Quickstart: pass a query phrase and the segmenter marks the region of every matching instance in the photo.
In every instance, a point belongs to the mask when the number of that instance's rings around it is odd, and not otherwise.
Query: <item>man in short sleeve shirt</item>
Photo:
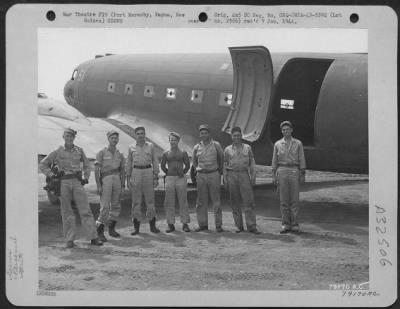
[[[223,150],[219,142],[213,140],[210,135],[210,130],[208,124],[204,124],[199,126],[199,132],[201,141],[193,147],[193,165],[197,173],[197,193],[198,195],[196,208],[197,218],[199,226],[195,231],[200,232],[198,231],[208,230],[208,202],[210,197],[214,210],[214,213],[216,229],[217,232],[223,232],[222,225],[222,212],[220,198],[220,192],[221,176],[223,172]]]
[[[233,143],[225,148],[224,153],[224,185],[229,191],[232,210],[234,221],[237,228],[236,232],[239,233],[244,231],[241,205],[242,202],[244,210],[247,231],[255,234],[260,234],[256,226],[255,204],[253,190],[252,186],[254,186],[256,181],[256,171],[255,162],[251,146],[247,144],[242,143],[241,139],[242,135],[241,127],[233,127],[231,133]]]
[[[71,248],[75,246],[74,241],[76,237],[75,215],[71,207],[72,200],[74,200],[80,215],[82,224],[86,235],[91,241],[91,245],[101,246],[102,242],[98,238],[95,222],[88,202],[88,198],[80,178],[81,166],[82,162],[84,179],[88,180],[91,172],[89,162],[82,148],[74,145],[74,140],[77,132],[70,128],[66,128],[63,133],[64,145],[55,150],[46,156],[39,164],[39,168],[42,173],[49,177],[53,177],[54,175],[50,167],[56,164],[61,175],[60,201],[60,205],[63,227],[63,231],[66,242],[66,247]]]
[[[132,193],[132,215],[134,230],[130,235],[135,235],[139,233],[140,227],[142,196],[143,196],[147,207],[146,215],[149,221],[150,227],[150,231],[153,233],[159,233],[160,231],[156,226],[156,217],[154,193],[154,188],[158,186],[158,180],[159,168],[157,159],[153,144],[146,141],[145,128],[141,126],[136,128],[135,127],[136,143],[131,145],[128,151],[127,166],[126,170],[128,187]]]
[[[280,124],[280,126],[283,138],[277,141],[274,145],[272,163],[273,182],[278,185],[280,198],[280,205],[282,220],[282,224],[280,233],[286,233],[290,231],[297,232],[299,231],[298,215],[299,188],[299,184],[304,183],[305,179],[305,171],[306,165],[303,146],[301,141],[292,137],[293,127],[292,123],[289,121],[285,121]]]
[[[110,237],[120,237],[119,233],[114,230],[121,210],[120,201],[121,192],[125,185],[125,161],[124,157],[116,147],[119,140],[119,133],[113,129],[107,133],[109,145],[98,152],[96,156],[95,167],[95,175],[98,193],[100,194],[101,204],[99,216],[96,222],[97,230],[100,240],[107,241],[104,235],[104,224],[108,223],[109,233]]]

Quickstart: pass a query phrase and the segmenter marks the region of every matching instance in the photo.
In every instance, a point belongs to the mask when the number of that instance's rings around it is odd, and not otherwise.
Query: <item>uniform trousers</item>
[[[132,219],[137,219],[135,220],[141,221],[141,211],[142,197],[143,195],[146,205],[146,215],[149,221],[156,216],[155,208],[154,191],[153,185],[154,183],[153,176],[153,172],[152,168],[142,169],[137,169],[133,168],[130,181],[131,182],[132,198]]]
[[[197,220],[200,227],[208,227],[208,203],[210,198],[214,210],[215,222],[216,227],[222,227],[222,212],[220,198],[220,175],[218,171],[210,173],[197,172],[197,185],[198,195],[196,208]]]
[[[180,219],[182,224],[186,224],[190,222],[187,197],[187,182],[186,177],[172,176],[167,176],[165,184],[165,194],[164,207],[166,214],[167,224],[175,224],[175,197],[177,196],[179,204],[180,210]]]
[[[289,228],[294,226],[298,226],[298,215],[299,211],[298,207],[299,195],[299,169],[296,167],[278,167],[277,172],[277,179],[279,184],[280,202],[280,207],[282,219],[282,224],[285,228]]]
[[[253,190],[248,172],[249,171],[227,171],[227,180],[231,204],[234,221],[237,228],[243,229],[243,223],[241,203],[244,209],[246,225],[248,230],[254,230],[256,227],[256,218],[254,210],[255,206]]]
[[[105,224],[108,220],[113,221],[117,221],[120,214],[121,207],[120,204],[121,189],[122,191],[120,174],[111,174],[113,175],[108,175],[102,178],[102,191],[100,201],[101,203],[99,216],[97,220],[98,223]]]
[[[88,239],[93,239],[97,238],[97,233],[95,223],[88,201],[87,195],[81,183],[78,179],[75,178],[71,179],[63,179],[61,182],[61,187],[60,204],[64,237],[66,241],[74,241],[76,234],[75,216],[71,206],[71,201],[74,200],[80,215],[83,228]]]

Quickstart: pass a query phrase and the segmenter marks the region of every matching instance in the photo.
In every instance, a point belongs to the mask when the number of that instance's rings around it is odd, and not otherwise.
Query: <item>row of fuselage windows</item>
[[[196,89],[192,89],[190,99],[191,102],[200,104],[203,103],[204,94],[204,90]],[[232,102],[232,93],[227,93],[223,92],[220,93],[218,105],[227,107],[231,106]],[[169,88],[163,88],[165,92],[165,99],[173,101],[177,99],[178,89],[173,87]],[[155,86],[150,85],[146,85],[144,88],[143,96],[148,98],[152,98],[155,96],[156,92]],[[134,83],[125,83],[124,88],[124,95],[129,96],[134,96]],[[83,70],[77,71],[79,70],[74,70],[71,80],[82,81],[86,72]],[[116,93],[116,82],[110,80],[107,85],[107,92],[111,94]]]
[[[203,103],[204,95],[204,90],[196,89],[191,90],[190,100],[191,102],[200,104]],[[171,87],[164,87],[164,93],[165,99],[173,101],[177,99],[178,93],[178,89]],[[228,93],[222,92],[220,95],[218,104],[221,106],[231,106],[232,102],[232,93]],[[155,96],[156,92],[155,86],[150,85],[146,85],[144,88],[143,96],[147,98],[152,98]],[[134,96],[134,84],[130,83],[125,83],[124,86],[123,94],[127,96]],[[116,92],[116,82],[108,82],[107,88],[107,92],[111,94]]]

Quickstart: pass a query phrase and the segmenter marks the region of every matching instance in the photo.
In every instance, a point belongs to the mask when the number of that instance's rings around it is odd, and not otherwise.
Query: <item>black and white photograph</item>
[[[37,15],[45,13],[46,24],[39,23],[26,41],[37,43],[29,74],[36,75],[31,83],[25,140],[31,135],[29,169],[36,182],[29,182],[33,201],[25,215],[21,208],[7,220],[10,268],[7,274],[11,287],[28,276],[36,298],[52,301],[60,297],[65,305],[83,304],[68,295],[83,295],[84,304],[92,305],[86,292],[108,292],[101,299],[123,295],[118,301],[125,305],[162,304],[161,295],[169,295],[164,304],[192,306],[237,304],[280,305],[290,306],[291,293],[303,293],[301,305],[324,304],[324,300],[341,298],[344,304],[366,303],[381,296],[374,281],[376,267],[395,273],[397,266],[394,254],[396,221],[384,226],[394,210],[372,199],[377,190],[376,147],[375,129],[382,122],[376,113],[377,85],[371,86],[371,66],[376,68],[376,45],[371,45],[371,28],[353,25],[360,17],[349,14],[350,9],[319,7],[305,10],[298,7],[255,10],[244,6],[225,8],[208,6],[195,12],[194,7],[110,6],[94,8],[75,6],[58,6],[50,11],[38,6]],[[23,75],[18,86],[14,84],[7,103],[17,99],[16,89],[25,83]],[[26,227],[29,241],[14,233],[18,226]],[[233,302],[225,292],[244,295],[242,301]],[[143,302],[133,302],[136,296],[127,292],[145,292]],[[387,91],[378,88],[391,98],[393,91],[388,85]],[[389,200],[395,191],[394,186],[386,193]],[[273,301],[266,303],[265,295],[273,295]],[[259,300],[252,300],[251,292],[258,293]],[[13,155],[9,152],[6,159],[11,163]]]

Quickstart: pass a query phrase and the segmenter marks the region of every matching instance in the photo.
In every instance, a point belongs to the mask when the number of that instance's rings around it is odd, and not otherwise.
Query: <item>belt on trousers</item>
[[[229,172],[248,172],[248,169],[226,169],[228,173]]]
[[[205,174],[217,172],[218,170],[219,169],[215,169],[213,170],[199,170],[196,172],[201,173],[205,173]]]
[[[77,178],[77,174],[67,174],[65,175],[64,175],[60,178],[63,179],[70,179]]]
[[[299,165],[295,164],[284,164],[286,165],[281,164],[277,166],[280,167],[294,167],[299,168]]]
[[[147,169],[153,167],[151,165],[147,165],[143,166],[134,165],[133,168],[138,169]]]
[[[116,174],[120,174],[120,170],[118,169],[114,169],[103,173],[101,173],[101,177],[110,176],[108,175]]]

